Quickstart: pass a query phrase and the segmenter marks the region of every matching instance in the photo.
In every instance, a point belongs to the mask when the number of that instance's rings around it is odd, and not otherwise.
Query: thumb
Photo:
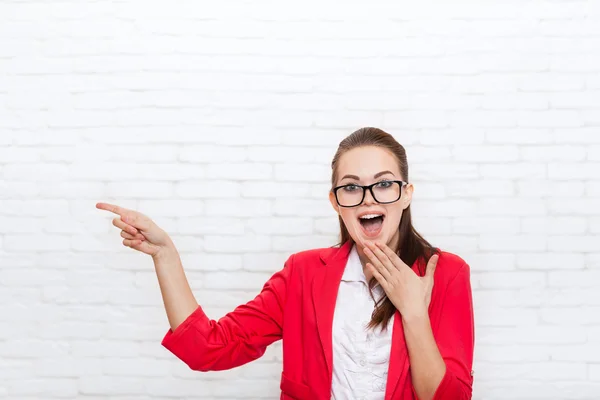
[[[129,242],[128,246],[134,249],[149,255],[153,256],[157,253],[158,249],[156,247],[149,243],[145,240],[137,240],[137,239]]]
[[[431,256],[427,264],[425,276],[431,279],[433,279],[438,260],[439,260],[439,256],[437,254],[433,254],[435,255]]]

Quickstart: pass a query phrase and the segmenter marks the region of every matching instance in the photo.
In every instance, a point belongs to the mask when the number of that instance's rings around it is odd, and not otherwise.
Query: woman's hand
[[[155,258],[174,245],[167,233],[159,227],[149,218],[141,213],[114,205],[105,203],[97,203],[96,208],[109,211],[120,216],[113,219],[113,225],[121,229],[121,237],[123,237],[123,245],[150,255]]]
[[[439,256],[433,255],[429,260],[424,277],[420,277],[407,265],[385,244],[367,242],[364,252],[371,262],[366,265],[383,289],[390,300],[399,311],[403,318],[422,317],[428,315],[434,281],[434,274],[437,262]]]

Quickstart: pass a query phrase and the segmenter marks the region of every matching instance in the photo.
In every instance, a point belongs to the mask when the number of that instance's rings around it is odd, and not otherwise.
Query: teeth
[[[370,219],[382,216],[382,214],[366,214],[368,215],[364,215],[359,218],[363,219]]]

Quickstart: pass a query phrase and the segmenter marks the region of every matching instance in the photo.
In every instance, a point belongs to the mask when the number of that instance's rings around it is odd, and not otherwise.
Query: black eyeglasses
[[[386,180],[367,185],[349,184],[336,187],[332,189],[338,204],[342,207],[355,207],[361,204],[364,200],[367,188],[369,190],[373,198],[377,203],[384,204],[394,203],[401,198],[402,187],[406,186],[408,182],[397,180]]]

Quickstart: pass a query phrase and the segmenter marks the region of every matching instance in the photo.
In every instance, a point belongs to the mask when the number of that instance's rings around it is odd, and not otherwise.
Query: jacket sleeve
[[[260,293],[253,299],[247,303],[239,306],[216,321],[208,318],[200,306],[174,330],[168,330],[161,343],[168,350],[194,370],[201,371],[212,371],[230,369],[242,365],[259,358],[265,353],[267,346],[282,337],[283,316],[286,297],[286,289],[290,279],[293,260],[293,254],[286,262],[283,269],[275,273],[264,285]]]
[[[448,285],[444,301],[436,340],[438,347],[446,365],[446,372],[434,395],[433,400],[468,400],[472,398],[473,375],[472,370],[474,346],[474,321],[472,297],[470,278],[470,268],[468,264],[464,264]]]

